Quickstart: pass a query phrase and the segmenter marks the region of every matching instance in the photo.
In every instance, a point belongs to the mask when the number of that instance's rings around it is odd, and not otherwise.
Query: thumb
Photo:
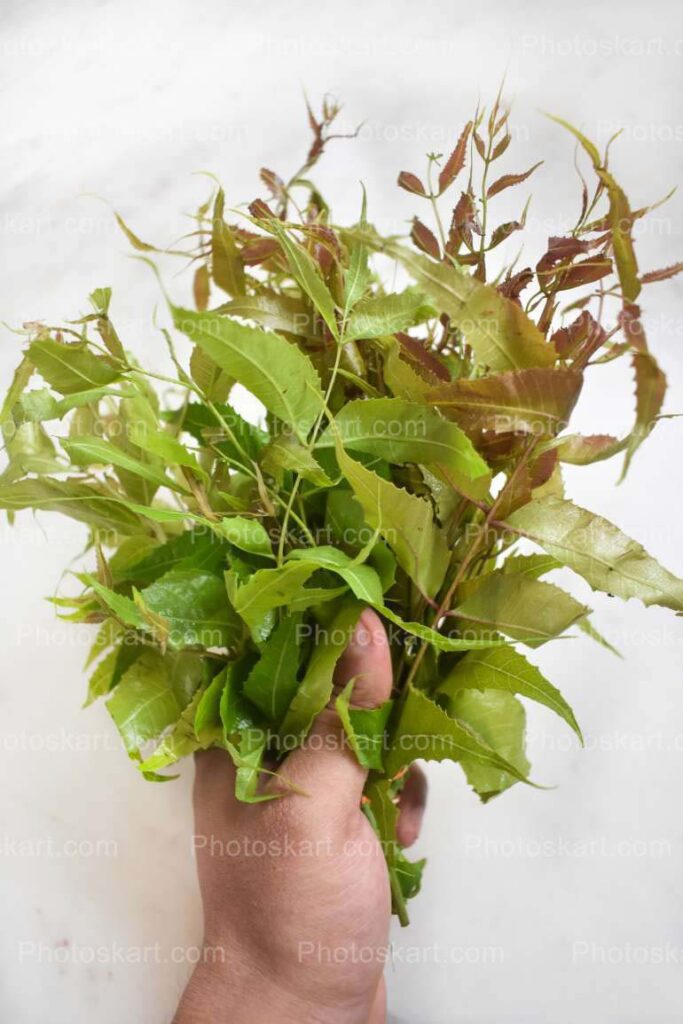
[[[288,756],[282,773],[311,796],[323,795],[328,801],[331,793],[359,802],[368,771],[360,766],[346,739],[342,724],[332,702],[318,716],[303,746]],[[355,680],[351,697],[352,706],[366,708],[377,707],[390,698],[392,687],[392,668],[389,643],[383,624],[377,614],[371,609],[365,609],[361,615],[348,646],[338,663],[334,675],[335,697],[351,679]]]

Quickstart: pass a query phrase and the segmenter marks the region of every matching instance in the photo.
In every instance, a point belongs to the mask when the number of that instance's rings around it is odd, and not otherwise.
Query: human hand
[[[386,1018],[383,966],[387,959],[391,901],[390,889],[382,848],[360,805],[367,772],[359,766],[343,735],[336,711],[330,706],[319,715],[305,745],[288,755],[281,773],[296,790],[268,803],[244,804],[234,798],[235,770],[226,752],[213,750],[197,755],[194,798],[197,863],[205,919],[204,957],[192,976],[177,1013],[174,1024],[272,1024],[382,1024]],[[334,675],[337,688],[354,678],[353,706],[376,707],[391,697],[392,675],[388,641],[382,623],[373,611],[365,610]],[[401,795],[397,834],[400,843],[408,847],[418,836],[426,794],[426,782],[421,771],[413,765]],[[264,786],[264,792],[283,786],[274,778]]]

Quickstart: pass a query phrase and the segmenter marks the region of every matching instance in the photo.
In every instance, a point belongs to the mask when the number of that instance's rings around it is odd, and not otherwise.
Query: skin
[[[234,798],[234,768],[226,752],[213,750],[197,755],[194,794],[195,844],[205,926],[204,957],[194,972],[178,1008],[173,1024],[385,1024],[386,1005],[383,970],[388,950],[391,898],[382,849],[360,806],[366,775],[343,740],[343,731],[336,712],[329,706],[316,719],[308,743],[288,756],[281,774],[296,788],[282,798],[250,806]],[[372,610],[365,610],[336,671],[336,688],[354,678],[353,706],[373,708],[391,696],[392,674],[388,642],[381,622]],[[414,765],[401,795],[398,839],[406,847],[418,837],[427,788],[423,774]],[[262,792],[282,791],[282,782],[271,778]]]

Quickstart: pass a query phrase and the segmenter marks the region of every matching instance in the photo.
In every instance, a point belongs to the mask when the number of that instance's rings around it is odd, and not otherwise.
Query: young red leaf
[[[522,182],[528,178],[544,161],[539,161],[525,172],[520,174],[511,174],[503,175],[489,186],[486,194],[489,199],[507,188]]]
[[[459,138],[453,151],[439,174],[439,194],[441,194],[450,186],[464,166],[466,155],[466,150],[467,144],[472,127],[472,123],[470,120],[463,130]]]
[[[411,238],[416,247],[427,254],[438,260],[442,257],[438,241],[433,233],[415,216],[411,232]]]
[[[399,175],[397,181],[399,186],[409,192],[426,197],[426,191],[423,184],[418,177],[410,172],[402,171]]]

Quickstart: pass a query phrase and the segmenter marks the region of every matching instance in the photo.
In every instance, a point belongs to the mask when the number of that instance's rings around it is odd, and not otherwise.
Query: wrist
[[[368,1017],[367,1007],[352,1007],[346,1004],[334,1004],[311,999],[304,994],[293,991],[285,984],[279,984],[270,971],[253,962],[246,963],[225,947],[205,946],[202,952],[202,961],[194,968],[172,1024],[205,1024],[209,1020],[214,1024],[366,1024]]]

